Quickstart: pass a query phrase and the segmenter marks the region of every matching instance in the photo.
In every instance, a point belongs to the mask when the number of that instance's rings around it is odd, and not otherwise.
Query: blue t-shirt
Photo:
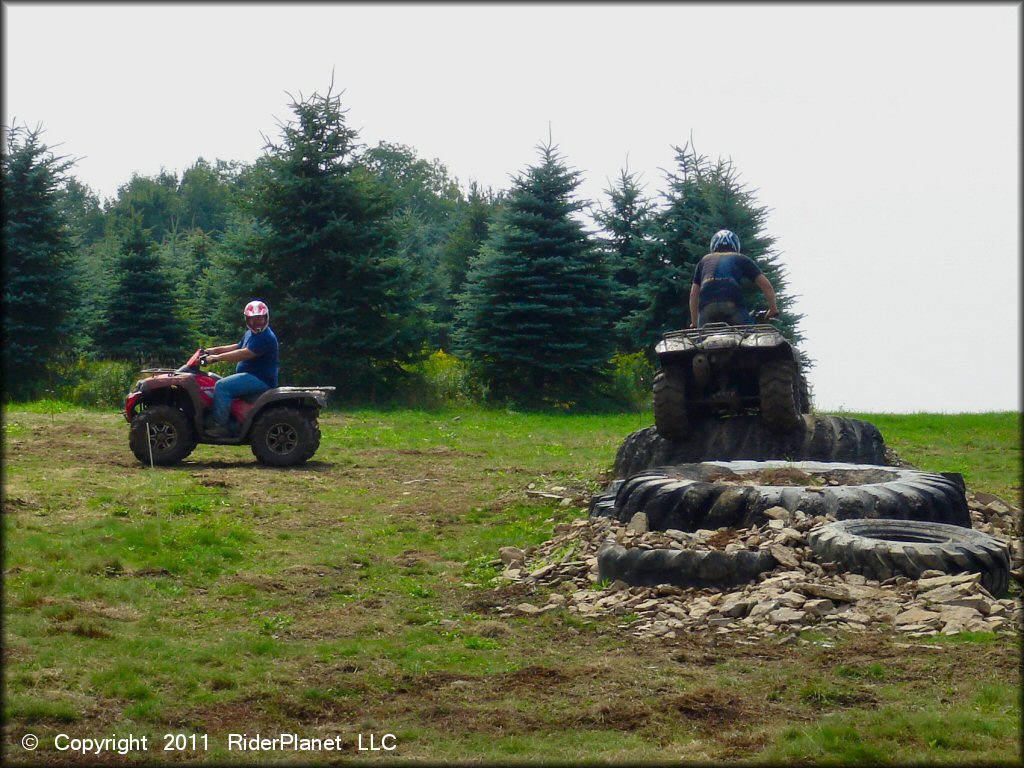
[[[699,307],[703,308],[710,303],[722,301],[731,301],[740,306],[744,306],[743,296],[740,283],[743,277],[753,282],[763,273],[752,260],[743,254],[731,252],[720,252],[705,255],[698,264],[694,274],[693,283],[700,286]],[[711,259],[717,257],[717,263],[714,268],[714,274],[705,274]]]
[[[253,358],[239,361],[236,367],[236,373],[249,373],[259,378],[273,388],[278,387],[278,340],[269,326],[260,333],[255,334],[247,330],[238,347],[249,349],[257,355]]]

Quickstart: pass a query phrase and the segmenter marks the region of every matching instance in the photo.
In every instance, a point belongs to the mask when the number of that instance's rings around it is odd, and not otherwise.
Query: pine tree
[[[500,204],[500,198],[489,190],[481,190],[477,182],[471,182],[467,196],[457,208],[451,230],[440,250],[440,270],[445,290],[438,317],[442,329],[441,346],[449,349],[452,342],[459,294],[463,292],[470,263],[479,253],[488,235],[488,228]]]
[[[667,175],[668,190],[664,195],[666,205],[657,212],[640,282],[648,297],[646,308],[636,315],[635,330],[641,334],[645,348],[650,349],[663,332],[689,326],[688,296],[696,264],[708,252],[711,237],[720,229],[730,229],[740,237],[743,253],[752,258],[774,286],[781,315],[778,324],[795,344],[803,339],[796,326],[803,315],[792,312],[792,299],[786,290],[786,274],[774,245],[775,239],[764,231],[769,209],[758,204],[754,193],[739,181],[738,173],[731,161],[720,159],[713,163],[688,145],[676,149],[676,171]],[[748,309],[764,305],[759,288],[744,283],[744,295]]]
[[[642,350],[645,339],[636,329],[642,320],[638,321],[649,302],[640,277],[648,271],[644,257],[650,252],[646,245],[655,206],[644,194],[636,174],[623,169],[616,184],[605,191],[609,195],[610,208],[599,208],[594,217],[607,233],[603,245],[615,285],[615,330],[616,346],[619,351],[629,353]]]
[[[103,356],[150,363],[173,363],[187,353],[188,331],[180,313],[173,284],[161,265],[150,231],[143,227],[141,217],[137,213],[124,224],[120,239],[121,253],[116,268],[113,290],[107,298],[100,325],[95,333],[97,348]]]
[[[25,127],[12,126],[6,129],[6,151],[2,156],[3,220],[4,389],[8,397],[28,398],[40,395],[47,378],[44,367],[52,364],[59,351],[70,347],[66,324],[73,301],[71,243],[63,212],[63,201],[60,186],[72,162],[54,155],[41,140],[42,127],[30,131]]]
[[[459,346],[479,368],[493,396],[531,404],[577,402],[595,382],[611,353],[610,318],[611,284],[599,252],[592,245],[581,223],[573,217],[584,205],[573,198],[580,181],[580,173],[569,169],[551,144],[539,147],[541,162],[516,178],[503,210],[484,247],[471,265],[459,309]]]
[[[270,306],[272,326],[281,342],[282,376],[292,383],[334,384],[344,388],[345,395],[374,394],[381,384],[397,374],[397,364],[418,354],[423,336],[423,316],[415,301],[413,273],[409,263],[398,256],[390,218],[394,206],[387,188],[355,159],[357,132],[346,125],[340,99],[329,92],[291,102],[296,119],[283,125],[280,143],[267,141],[266,152],[244,183],[251,185],[250,223],[242,227],[236,238],[225,237],[225,257],[217,271],[233,280],[224,293],[240,324],[243,302],[258,296]]]

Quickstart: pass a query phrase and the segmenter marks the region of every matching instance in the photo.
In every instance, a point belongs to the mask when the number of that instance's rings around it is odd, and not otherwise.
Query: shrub
[[[651,388],[655,371],[654,367],[643,352],[634,353],[617,353],[611,360],[611,373],[605,388],[605,394],[614,406],[638,411],[652,408]]]
[[[127,393],[139,376],[137,364],[120,361],[90,361],[80,358],[61,373],[64,384],[61,389],[61,396],[68,401],[79,405],[97,407],[116,407],[122,404]]]
[[[412,387],[422,392],[427,405],[433,406],[476,403],[480,402],[485,394],[480,384],[472,374],[468,366],[456,357],[439,349],[419,362],[403,367],[415,377]]]

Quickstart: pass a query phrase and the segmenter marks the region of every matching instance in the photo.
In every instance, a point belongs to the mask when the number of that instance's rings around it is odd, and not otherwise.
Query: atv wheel
[[[786,359],[773,359],[765,362],[761,367],[759,373],[759,388],[761,417],[770,430],[777,432],[791,432],[799,428],[802,423],[802,402],[799,373],[794,362]]]
[[[136,458],[145,465],[150,465],[150,446],[152,450],[152,464],[162,466],[172,465],[181,461],[193,451],[196,445],[196,441],[185,414],[174,406],[160,405],[143,410],[132,422],[129,434],[129,445]]]
[[[880,519],[876,520],[847,520],[831,523],[808,533],[808,543],[820,560],[836,562],[846,569],[880,581],[900,574],[916,580],[926,570],[932,569],[951,574],[977,572],[982,574],[981,583],[996,598],[1002,597],[1008,589],[1010,564],[1007,547],[996,538],[977,530],[931,522]]]
[[[251,439],[251,449],[258,461],[269,465],[283,467],[304,463],[314,454],[319,446],[320,433],[315,420],[310,418],[304,412],[291,408],[275,408],[259,416],[253,425]]]
[[[689,436],[691,429],[686,404],[685,382],[681,372],[671,372],[661,369],[655,375],[653,383],[653,406],[655,423],[657,431],[662,437],[670,440],[677,439],[684,439]]]

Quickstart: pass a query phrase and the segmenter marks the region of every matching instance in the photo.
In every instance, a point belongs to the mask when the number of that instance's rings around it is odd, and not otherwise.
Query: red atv
[[[320,435],[318,416],[334,387],[280,387],[232,401],[230,413],[236,433],[230,437],[212,437],[207,432],[207,416],[212,411],[213,391],[219,375],[201,370],[206,361],[205,351],[200,349],[193,354],[185,365],[177,369],[148,369],[141,371],[152,375],[137,382],[125,400],[125,416],[130,425],[129,445],[134,455],[144,464],[171,465],[181,461],[190,454],[198,443],[225,445],[249,444],[258,462],[281,467],[300,464],[311,458],[319,447]]]

